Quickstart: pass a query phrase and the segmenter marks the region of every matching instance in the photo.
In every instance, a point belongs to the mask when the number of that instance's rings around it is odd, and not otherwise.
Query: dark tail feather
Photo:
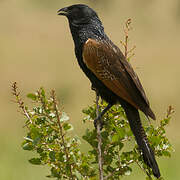
[[[154,120],[156,120],[155,114],[153,112],[150,107],[146,109],[145,114],[150,117]]]
[[[154,153],[149,144],[144,130],[141,123],[138,110],[131,105],[126,103],[123,103],[122,105],[124,109],[128,120],[132,131],[134,135],[138,145],[141,150],[143,154],[143,158],[145,163],[152,169],[154,176],[158,178],[161,176],[160,173],[157,162],[156,162],[155,158]]]

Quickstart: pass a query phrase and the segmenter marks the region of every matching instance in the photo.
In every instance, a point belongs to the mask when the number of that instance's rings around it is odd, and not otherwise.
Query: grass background
[[[163,178],[177,180],[180,178],[179,164],[180,158],[180,135],[179,131],[180,123],[179,119],[180,115],[180,69],[179,71],[180,63],[179,55],[180,45],[180,2],[177,0],[166,1],[162,0],[152,0],[148,1],[140,0],[135,1],[131,0],[124,1],[116,0],[111,1],[107,0],[86,1],[46,0],[0,0],[0,108],[1,109],[0,118],[0,179],[7,180],[31,180],[35,179],[42,180],[46,179],[44,175],[48,175],[47,168],[33,166],[26,161],[33,155],[22,150],[20,146],[24,133],[22,116],[18,113],[16,105],[12,102],[12,98],[10,88],[12,82],[17,81],[24,97],[28,92],[32,92],[42,86],[49,90],[53,88],[55,89],[63,107],[70,117],[76,133],[80,135],[85,131],[81,120],[83,116],[81,110],[93,102],[94,98],[94,94],[90,89],[90,83],[80,70],[75,59],[73,43],[69,30],[68,24],[66,19],[56,15],[56,11],[62,7],[77,3],[86,3],[95,9],[98,13],[103,22],[106,32],[110,37],[114,43],[121,47],[120,42],[123,38],[123,28],[124,23],[128,18],[132,18],[134,28],[130,35],[131,40],[129,44],[138,46],[135,51],[136,55],[131,61],[132,65],[139,76],[151,103],[151,106],[157,116],[157,121],[165,116],[168,105],[172,105],[175,109],[175,113],[172,121],[167,130],[168,136],[174,146],[175,151],[170,159],[158,159]],[[133,174],[125,179],[145,179],[142,173],[137,167]]]

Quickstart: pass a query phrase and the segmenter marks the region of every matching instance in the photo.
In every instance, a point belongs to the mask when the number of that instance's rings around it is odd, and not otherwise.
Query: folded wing
[[[85,44],[83,48],[83,60],[87,67],[96,75],[98,79],[102,81],[106,87],[107,87],[118,96],[123,99],[125,100],[136,108],[139,109],[152,118],[155,119],[155,116],[149,106],[149,102],[146,96],[142,86],[136,74],[122,53],[117,46],[115,46],[110,40],[109,42],[105,41],[99,41],[92,39],[88,39]]]

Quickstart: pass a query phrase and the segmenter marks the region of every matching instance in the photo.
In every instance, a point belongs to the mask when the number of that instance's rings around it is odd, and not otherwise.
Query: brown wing
[[[121,53],[121,62],[124,66],[124,67],[131,77],[136,86],[140,92],[146,103],[149,105],[149,102],[147,98],[143,88],[137,75],[134,71],[131,65],[125,58],[121,51],[120,50],[118,54],[120,55]]]
[[[149,103],[147,99],[141,84],[137,76],[133,70],[131,66],[125,59],[123,55],[117,47],[109,42],[99,41],[94,40],[92,39],[88,39],[85,44],[83,50],[83,60],[87,67],[112,91],[117,95],[128,102],[132,105],[138,109],[139,109],[146,113],[145,107],[149,107]]]

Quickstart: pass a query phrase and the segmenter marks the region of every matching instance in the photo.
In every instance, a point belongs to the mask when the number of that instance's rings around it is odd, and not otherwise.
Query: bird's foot
[[[94,127],[97,129],[98,122],[100,125],[100,130],[102,130],[104,123],[102,120],[102,117],[99,115],[94,121]]]

